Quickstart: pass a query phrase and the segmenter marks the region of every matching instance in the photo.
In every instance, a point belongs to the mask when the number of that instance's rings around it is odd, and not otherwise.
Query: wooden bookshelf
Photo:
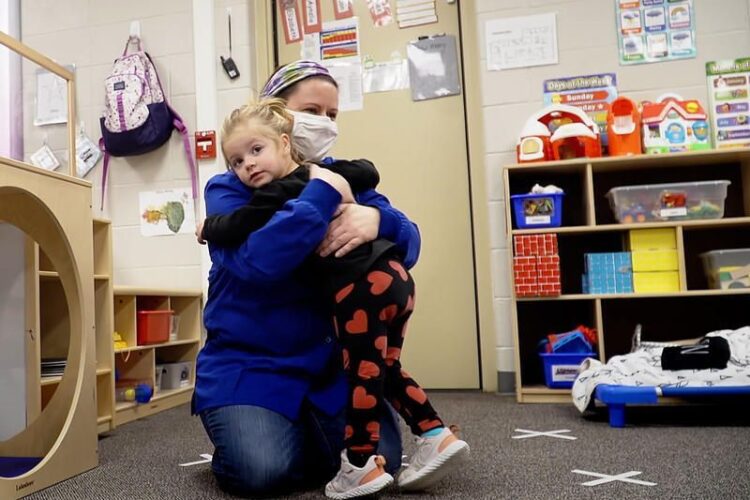
[[[511,289],[511,321],[514,339],[517,401],[522,402],[570,402],[570,390],[546,388],[536,345],[549,333],[571,330],[580,323],[594,326],[599,332],[598,358],[604,362],[613,356],[629,352],[636,323],[643,324],[643,340],[664,341],[698,337],[716,329],[735,328],[748,324],[744,314],[750,305],[750,289],[710,290],[698,254],[711,250],[730,248],[750,248],[750,148],[732,149],[662,155],[645,155],[507,165],[502,170],[505,198],[509,201],[511,195],[527,193],[533,184],[554,184],[564,189],[563,226],[555,228],[515,229],[511,203],[506,203],[506,232],[509,250],[508,269],[513,270],[513,236],[543,233],[557,234],[560,253],[562,293],[559,297],[515,297],[512,270],[509,277]],[[583,294],[580,283],[584,252],[614,252],[626,250],[625,239],[630,229],[674,228],[677,238],[680,290],[670,293]],[[617,222],[605,195],[612,187],[634,185],[717,180],[730,180],[723,219],[691,220],[622,224]]]

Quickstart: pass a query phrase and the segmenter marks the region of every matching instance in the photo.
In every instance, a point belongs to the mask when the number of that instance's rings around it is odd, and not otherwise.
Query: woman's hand
[[[334,253],[337,258],[345,255],[360,245],[373,240],[378,236],[381,212],[376,208],[350,203],[340,204],[336,212],[337,217],[333,219],[329,225],[328,230],[318,249],[318,254],[324,257]]]
[[[201,221],[197,223],[196,228],[195,234],[198,242],[199,244],[204,245],[206,244],[205,239],[204,241],[202,237],[202,233],[204,222],[205,221]]]
[[[349,184],[342,176],[330,170],[326,169],[312,163],[309,167],[310,179],[319,179],[329,184],[341,194],[342,198],[341,203],[354,203],[354,198]]]

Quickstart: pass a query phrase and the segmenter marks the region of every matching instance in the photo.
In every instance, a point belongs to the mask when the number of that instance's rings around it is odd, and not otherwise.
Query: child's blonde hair
[[[232,170],[224,148],[227,139],[238,126],[253,121],[268,130],[267,137],[279,143],[281,134],[286,134],[290,140],[290,151],[292,160],[296,163],[302,163],[303,159],[292,143],[292,131],[294,119],[286,108],[286,101],[280,98],[268,97],[255,102],[251,102],[233,110],[224,121],[221,132],[221,146],[227,169]]]

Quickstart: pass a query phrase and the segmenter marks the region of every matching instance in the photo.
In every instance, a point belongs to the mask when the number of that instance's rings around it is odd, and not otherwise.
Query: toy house
[[[601,157],[601,146],[598,126],[582,109],[571,106],[555,104],[546,107],[529,118],[524,126],[517,144],[517,158],[519,163],[586,157]]]
[[[706,114],[701,104],[696,100],[683,100],[680,96],[669,95],[661,97],[657,103],[643,102],[642,117],[642,125],[644,149],[646,153],[661,153],[678,152],[710,149],[709,127]]]

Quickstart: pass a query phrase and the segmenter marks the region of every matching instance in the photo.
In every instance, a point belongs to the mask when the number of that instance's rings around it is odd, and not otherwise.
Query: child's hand
[[[197,223],[196,228],[195,234],[197,238],[198,243],[202,245],[206,244],[205,240],[202,237],[202,232],[204,223],[205,222],[201,221]]]
[[[341,203],[353,203],[354,199],[351,188],[346,180],[342,176],[327,169],[322,168],[317,165],[313,164],[310,167],[310,179],[319,179],[327,183],[341,194],[342,198]]]

